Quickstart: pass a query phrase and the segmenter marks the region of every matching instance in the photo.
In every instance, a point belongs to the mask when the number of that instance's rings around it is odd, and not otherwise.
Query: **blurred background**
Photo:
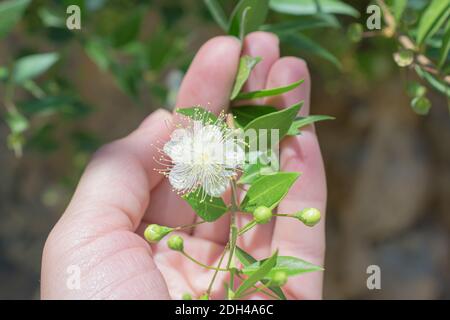
[[[337,120],[316,124],[328,175],[327,246],[324,297],[331,299],[450,299],[450,127],[448,73],[448,1],[408,0],[374,1],[382,10],[381,30],[368,30],[367,20],[371,15],[366,11],[371,1],[305,0],[272,0],[265,24],[258,28],[277,32],[282,40],[282,54],[299,56],[307,60],[312,74],[312,113],[333,115]],[[172,108],[179,84],[194,54],[207,39],[225,33],[219,26],[222,12],[228,18],[239,1],[163,0],[81,0],[75,1],[1,0],[0,8],[0,299],[38,299],[41,255],[46,237],[66,206],[82,171],[93,151],[102,144],[127,134],[157,107]],[[73,3],[81,7],[81,29],[68,30],[66,9]],[[368,265],[378,265],[381,269],[381,290],[367,290]],[[218,11],[214,4],[219,4],[224,11]]]

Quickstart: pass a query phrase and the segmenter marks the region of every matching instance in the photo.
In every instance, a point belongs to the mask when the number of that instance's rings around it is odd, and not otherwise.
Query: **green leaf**
[[[280,35],[280,40],[285,42],[294,48],[316,55],[330,62],[335,65],[338,69],[342,69],[342,66],[340,62],[334,55],[314,41],[301,34],[286,34],[284,35]]]
[[[323,268],[298,258],[289,256],[278,256],[275,265],[270,272],[265,275],[264,279],[270,279],[276,272],[281,271],[285,272],[289,276],[294,276],[310,272],[319,271],[323,271]],[[251,275],[255,273],[264,264],[266,260],[255,262],[250,265],[245,266],[242,270],[243,274]]]
[[[261,61],[261,57],[251,57],[247,55],[246,55],[242,57],[241,56],[237,74],[235,82],[230,99],[234,100],[237,96],[248,79],[254,67]]]
[[[335,0],[270,0],[270,8],[275,11],[282,13],[294,15],[311,15],[319,13],[336,14],[348,15],[355,17],[359,17],[359,12],[351,6],[341,1]]]
[[[407,6],[408,2],[408,0],[388,0],[387,3],[387,4],[392,11],[396,21],[400,21],[401,18]]]
[[[236,255],[236,256],[242,264],[245,267],[249,266],[257,262],[258,261],[249,254],[239,247],[237,245],[235,253]]]
[[[266,19],[268,12],[269,7],[268,4],[269,0],[241,0],[237,5],[234,10],[231,16],[228,31],[229,34],[238,37],[242,37],[249,33],[257,30],[263,24]],[[245,15],[246,8],[250,8],[246,14]],[[243,16],[246,19],[243,22]]]
[[[300,173],[292,172],[279,172],[275,174],[261,177],[252,184],[247,193],[240,206],[241,210],[245,212],[253,212],[258,206],[265,206],[271,208],[275,208],[286,195],[290,188],[300,175]]]
[[[177,107],[176,112],[190,118],[195,121],[200,120],[205,124],[210,123],[215,123],[218,121],[218,117],[212,113],[200,107],[190,107],[188,108],[178,108]]]
[[[222,198],[212,197],[206,197],[206,199],[203,199],[203,191],[200,189],[197,190],[183,196],[182,198],[187,201],[190,206],[191,206],[198,216],[199,216],[204,220],[210,222],[214,221],[220,218],[224,214],[226,213],[228,209]]]
[[[142,20],[142,14],[140,10],[139,10],[129,15],[117,26],[112,35],[112,42],[114,47],[118,48],[122,47],[136,39],[139,34]]]
[[[290,135],[295,135],[300,134],[299,129],[306,126],[319,121],[330,120],[334,120],[335,118],[330,116],[322,115],[309,115],[311,116],[303,117],[298,117],[300,118],[294,120],[287,134]]]
[[[267,175],[274,174],[277,172],[273,170],[271,166],[263,164],[259,162],[255,164],[247,164],[244,168],[244,173],[240,178],[238,182],[240,184],[251,184],[261,177],[262,176]]]
[[[436,90],[442,93],[448,97],[450,98],[450,86],[446,83],[443,81],[439,80],[436,78],[431,74],[422,69],[418,64],[415,68],[415,70],[420,77],[425,80]]]
[[[450,0],[432,0],[431,2],[422,15],[419,22],[416,40],[419,46],[423,44],[425,40],[433,35],[447,19],[450,13],[449,7],[450,5]]]
[[[300,85],[304,82],[304,80],[300,80],[296,82],[286,86],[275,88],[270,89],[266,89],[250,92],[245,92],[238,94],[234,100],[244,100],[260,98],[279,95],[290,91],[294,89]]]
[[[261,264],[257,270],[251,274],[248,278],[244,280],[235,293],[235,298],[239,298],[246,291],[251,288],[259,281],[263,279],[271,270],[276,264],[277,257],[278,253],[278,251],[276,251],[272,256]]]
[[[31,2],[31,0],[10,0],[8,1],[3,1],[0,4],[0,39],[7,35],[7,34],[16,24],[21,18],[25,10]]]
[[[287,134],[291,125],[303,104],[303,101],[288,108],[275,112],[270,113],[257,118],[253,120],[245,126],[244,133],[251,129],[255,130],[256,134],[256,141],[250,141],[251,136],[249,134],[246,138],[248,139],[248,145],[251,147],[255,147],[259,148],[260,141],[260,137],[261,129],[267,129],[267,134],[266,139],[268,149],[274,146],[271,144],[272,140],[272,129],[279,129],[278,134],[279,142]],[[264,152],[268,150],[259,150],[257,151]],[[251,151],[256,151],[256,149],[252,149]]]
[[[299,19],[291,21],[283,22],[275,24],[268,25],[264,25],[260,27],[260,31],[272,32],[277,34],[281,34],[289,32],[294,32],[307,30],[325,27],[338,28],[340,27],[339,21],[335,17],[331,15],[325,14],[318,14],[313,16],[304,16]]]
[[[442,68],[448,59],[449,58],[450,44],[450,21],[449,21],[446,26],[444,35],[441,48],[440,51],[440,56],[438,64],[439,68]]]
[[[227,19],[223,10],[220,4],[217,0],[204,0],[204,2],[216,23],[226,32],[228,28],[228,24]]]
[[[258,261],[249,254],[242,249],[238,247],[236,247],[236,249],[235,253],[237,257],[244,267],[246,267],[251,265],[257,262]],[[281,300],[286,300],[286,297],[283,292],[280,286],[270,286],[269,289],[270,290],[276,294]],[[261,280],[261,281],[265,286],[270,281],[268,280]]]
[[[272,106],[256,105],[251,105],[249,106],[240,106],[231,108],[231,111],[234,117],[234,122],[237,127],[243,128],[249,123],[255,119],[264,115],[278,111],[279,110]]]
[[[34,78],[39,76],[45,72],[50,68],[58,61],[59,57],[59,53],[45,53],[41,54],[37,54],[26,56],[21,58],[16,61],[12,72],[12,76],[14,83],[21,84],[26,81]]]

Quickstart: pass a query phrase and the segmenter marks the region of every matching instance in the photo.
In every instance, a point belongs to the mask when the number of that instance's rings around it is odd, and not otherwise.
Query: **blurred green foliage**
[[[99,144],[101,139],[88,132],[73,131],[69,137],[58,137],[57,128],[61,121],[65,123],[82,121],[96,110],[79,95],[75,87],[62,71],[70,67],[70,45],[77,43],[101,71],[112,75],[119,89],[140,105],[148,91],[158,105],[173,106],[182,74],[186,71],[195,52],[192,48],[196,32],[210,30],[219,35],[219,27],[226,33],[242,38],[245,34],[257,30],[275,32],[280,38],[284,53],[297,55],[299,51],[318,67],[326,80],[324,86],[333,85],[332,78],[342,72],[353,72],[355,62],[369,80],[384,68],[375,52],[388,52],[400,66],[418,74],[421,80],[405,84],[406,92],[411,98],[411,108],[419,114],[427,114],[431,105],[424,84],[449,97],[449,55],[450,45],[449,0],[378,0],[372,1],[306,0],[181,0],[32,0],[5,0],[0,3],[0,40],[13,43],[18,35],[26,40],[19,46],[11,46],[9,55],[0,60],[0,97],[2,107],[0,112],[10,131],[7,141],[9,147],[20,157],[24,148],[50,152],[56,151],[62,141],[73,146],[76,172],[81,171],[89,155]],[[382,30],[366,30],[367,10],[369,4],[378,4],[383,14]],[[78,5],[81,10],[81,30],[68,30],[66,25],[68,5]],[[355,61],[350,64],[345,60],[350,54]],[[353,77],[358,81],[359,74]]]

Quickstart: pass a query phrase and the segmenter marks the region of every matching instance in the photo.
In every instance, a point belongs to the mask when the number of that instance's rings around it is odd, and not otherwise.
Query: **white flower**
[[[205,124],[200,120],[191,120],[191,126],[174,130],[169,141],[164,145],[163,150],[171,159],[171,163],[165,173],[174,189],[181,193],[189,193],[201,186],[205,194],[214,197],[218,197],[222,195],[229,185],[230,179],[237,175],[237,170],[243,166],[245,159],[245,154],[240,140],[232,134],[232,130],[228,128],[224,125],[223,120],[219,120],[211,124],[207,123]]]

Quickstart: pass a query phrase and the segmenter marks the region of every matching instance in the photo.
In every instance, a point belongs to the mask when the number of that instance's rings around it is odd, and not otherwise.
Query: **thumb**
[[[151,256],[151,249],[147,242],[135,232],[150,201],[150,192],[161,178],[154,171],[154,159],[158,150],[153,145],[168,137],[170,129],[166,122],[172,118],[169,112],[160,110],[149,116],[139,128],[128,136],[107,145],[96,153],[84,173],[68,208],[47,239],[43,254],[41,280],[41,296],[45,299],[170,299],[166,285]]]

